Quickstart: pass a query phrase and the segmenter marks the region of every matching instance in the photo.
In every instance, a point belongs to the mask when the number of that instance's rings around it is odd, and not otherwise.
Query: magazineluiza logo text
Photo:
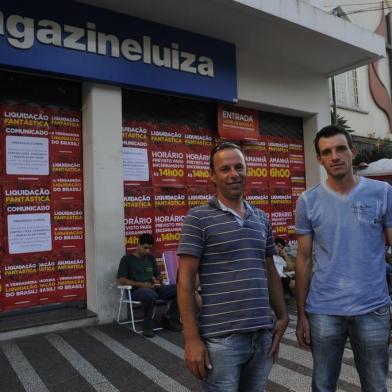
[[[15,48],[27,50],[34,46],[35,40],[43,44],[107,56],[118,58],[122,57],[129,61],[134,62],[142,61],[144,63],[209,77],[214,77],[214,64],[211,58],[205,56],[201,56],[181,50],[179,43],[171,42],[169,47],[153,44],[151,36],[143,35],[141,42],[131,38],[119,39],[115,34],[108,34],[96,31],[96,24],[88,21],[85,28],[65,24],[63,25],[55,21],[47,19],[41,19],[37,21],[31,18],[13,14],[5,18],[4,13],[0,11],[0,35],[7,35],[7,42]]]

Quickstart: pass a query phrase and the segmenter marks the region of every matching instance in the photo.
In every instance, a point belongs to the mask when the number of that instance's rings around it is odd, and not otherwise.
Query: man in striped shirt
[[[178,302],[184,329],[186,366],[197,377],[203,380],[203,391],[226,392],[244,391],[249,392],[263,390],[273,363],[278,354],[280,341],[288,323],[288,316],[279,275],[272,260],[275,250],[271,227],[265,213],[244,201],[243,195],[246,182],[246,165],[243,153],[237,145],[229,142],[224,142],[213,149],[210,161],[210,176],[216,187],[217,195],[211,199],[207,205],[191,209],[185,219],[178,251],[179,258]],[[197,323],[194,302],[194,281],[198,272],[200,279],[202,305]],[[275,317],[271,310],[270,301],[275,313]]]

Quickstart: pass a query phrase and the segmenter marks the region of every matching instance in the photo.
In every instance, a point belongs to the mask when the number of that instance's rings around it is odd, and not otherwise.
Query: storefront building
[[[41,1],[27,4],[21,1],[5,1],[0,7],[0,128],[1,135],[0,200],[2,207],[0,231],[1,257],[0,317],[12,313],[63,305],[78,306],[84,304],[97,315],[95,322],[111,322],[116,315],[118,296],[115,276],[121,255],[134,249],[139,233],[150,232],[155,236],[157,258],[175,251],[183,218],[190,207],[204,203],[215,192],[208,178],[209,153],[213,145],[223,138],[241,143],[247,157],[248,171],[247,199],[269,213],[275,234],[293,242],[293,212],[296,198],[306,187],[319,181],[321,173],[314,156],[312,142],[316,130],[329,123],[328,76],[367,63],[384,55],[385,49],[381,38],[300,1],[210,1],[128,2],[99,1],[75,2],[62,0],[58,2]]]

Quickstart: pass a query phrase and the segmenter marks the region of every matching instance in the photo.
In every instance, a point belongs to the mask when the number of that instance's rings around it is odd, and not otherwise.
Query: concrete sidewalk
[[[183,360],[183,334],[162,330],[152,339],[146,339],[129,331],[127,327],[114,324],[98,325],[0,342],[0,391],[5,392],[42,392],[51,391],[56,392],[113,391],[170,391],[201,391],[200,384],[186,369]],[[311,354],[297,347],[294,330],[296,318],[294,310],[290,310],[291,321],[282,342],[280,358],[271,373],[267,391],[291,391],[300,392],[310,391],[312,365]],[[338,391],[360,391],[359,380],[354,367],[351,349],[346,348]],[[392,377],[390,373],[388,390],[392,390]]]

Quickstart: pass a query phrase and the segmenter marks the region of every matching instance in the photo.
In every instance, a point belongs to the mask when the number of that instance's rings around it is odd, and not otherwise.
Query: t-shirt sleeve
[[[383,223],[384,227],[388,227],[388,228],[392,227],[392,186],[386,183],[386,194],[385,201],[386,207],[385,212],[383,218]]]
[[[117,279],[121,278],[123,277],[128,278],[128,268],[125,256],[123,256],[120,261],[120,262],[117,274]]]
[[[204,230],[202,227],[200,219],[191,211],[190,211],[184,220],[181,233],[181,236],[177,252],[178,255],[187,255],[194,256],[200,259],[204,251]]]
[[[309,218],[308,217],[307,205],[305,196],[302,193],[298,199],[296,207],[295,222],[295,230],[296,234],[311,234],[313,231],[311,222]]]

